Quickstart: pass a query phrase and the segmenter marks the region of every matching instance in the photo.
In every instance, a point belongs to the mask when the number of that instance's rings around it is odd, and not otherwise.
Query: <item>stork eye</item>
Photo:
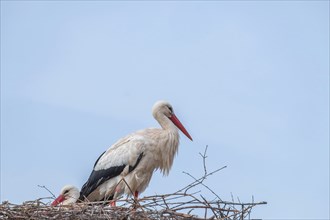
[[[69,191],[70,190],[65,190],[63,194],[67,194]]]
[[[168,106],[168,110],[169,109],[172,114],[173,112],[173,110],[171,106]]]

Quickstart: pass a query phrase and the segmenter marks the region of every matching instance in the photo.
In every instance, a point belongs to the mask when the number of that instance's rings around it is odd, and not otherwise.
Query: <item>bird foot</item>
[[[112,200],[109,205],[112,207],[116,207],[116,201]]]

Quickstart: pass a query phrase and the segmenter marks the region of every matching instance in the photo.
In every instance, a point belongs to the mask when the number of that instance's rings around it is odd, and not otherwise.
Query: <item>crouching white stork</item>
[[[153,174],[154,170],[159,169],[164,175],[168,175],[172,165],[174,157],[178,150],[179,140],[178,128],[192,141],[191,137],[174,113],[172,106],[167,101],[157,101],[152,108],[152,114],[162,128],[151,128],[138,131],[120,139],[114,144],[98,158],[94,165],[93,171],[87,181],[83,186],[80,193],[80,201],[98,201],[113,200],[124,193],[130,195],[134,194],[134,197],[137,198],[139,194],[145,190],[149,183]],[[112,205],[116,205],[113,201]]]
[[[64,205],[68,205],[71,204],[76,203],[76,202],[80,196],[80,193],[78,189],[74,186],[70,185],[67,185],[62,188],[59,196],[55,199],[51,205],[52,206],[56,206],[60,204]]]

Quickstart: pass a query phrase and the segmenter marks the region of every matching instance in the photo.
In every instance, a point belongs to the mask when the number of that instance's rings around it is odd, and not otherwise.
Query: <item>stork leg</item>
[[[116,205],[116,199],[118,195],[118,194],[120,191],[120,186],[119,185],[115,188],[115,192],[111,201],[110,204],[111,207],[115,207]]]
[[[112,200],[110,202],[110,206],[112,207],[116,207],[116,202],[117,194],[117,190],[112,198]]]
[[[136,210],[138,206],[139,202],[138,204],[138,193],[139,195],[138,191],[135,191],[133,197],[134,195],[134,201],[133,210]]]
[[[139,199],[138,198],[138,194],[139,194],[137,190],[136,192],[135,190],[134,195],[135,200]]]

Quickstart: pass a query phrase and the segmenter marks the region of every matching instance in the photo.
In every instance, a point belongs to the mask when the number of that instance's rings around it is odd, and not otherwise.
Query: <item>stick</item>
[[[43,188],[49,192],[55,200],[56,196],[45,186],[37,185],[38,187]]]

